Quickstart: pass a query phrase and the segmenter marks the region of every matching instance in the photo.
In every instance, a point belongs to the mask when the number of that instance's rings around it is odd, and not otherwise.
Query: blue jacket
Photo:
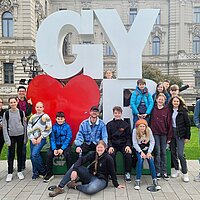
[[[92,143],[97,144],[99,140],[103,140],[107,145],[108,141],[108,136],[106,126],[104,122],[101,119],[97,118],[97,120],[95,124],[93,126],[91,122],[90,123],[90,118],[89,118],[85,120],[80,124],[79,130],[76,136],[74,143],[76,146],[80,146],[84,143],[87,143],[85,144],[89,145]]]
[[[196,104],[194,112],[194,122],[197,128],[200,128],[200,98],[196,103]]]
[[[143,98],[145,105],[147,109],[146,114],[150,114],[153,108],[154,103],[152,97],[152,96],[149,92],[147,93],[141,93],[143,92],[139,89],[138,85],[132,94],[130,101],[130,105],[132,110],[132,114],[135,115],[139,114],[138,109],[137,109],[142,99]]]
[[[54,124],[52,128],[52,131],[50,135],[50,139],[51,149],[53,150],[57,149],[57,146],[61,146],[61,149],[64,150],[68,147],[70,143],[72,138],[72,134],[70,126],[65,122],[61,125],[60,125],[57,123]]]

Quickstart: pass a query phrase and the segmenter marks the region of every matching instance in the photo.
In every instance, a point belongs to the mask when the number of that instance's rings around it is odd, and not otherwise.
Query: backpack
[[[9,116],[9,110],[6,110],[5,113],[5,118],[7,122],[7,131],[9,128],[9,122],[8,124]],[[23,121],[24,115],[22,110],[19,110],[19,112],[21,120],[22,126],[24,126]]]

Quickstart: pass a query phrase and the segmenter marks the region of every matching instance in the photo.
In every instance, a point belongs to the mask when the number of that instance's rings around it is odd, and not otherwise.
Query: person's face
[[[9,104],[11,108],[12,109],[16,109],[17,107],[18,102],[17,101],[14,97],[13,99],[10,99]]]
[[[169,82],[163,82],[163,84],[166,90],[169,88],[170,84]]]
[[[64,123],[65,121],[65,117],[56,117],[56,122],[60,125]]]
[[[26,95],[26,90],[22,88],[20,90],[19,88],[18,94],[19,98],[24,98]]]
[[[93,118],[97,118],[99,116],[99,112],[97,111],[95,111],[91,110],[90,112],[90,116]]]
[[[179,94],[179,90],[178,89],[176,90],[170,90],[170,93],[172,97],[177,96]]]
[[[165,98],[163,96],[159,96],[156,100],[158,106],[163,106],[165,103]]]
[[[146,129],[146,126],[144,124],[140,124],[138,127],[139,131],[140,132],[144,133]]]
[[[180,100],[179,99],[175,97],[176,98],[173,98],[172,102],[173,108],[178,108],[180,104]]]
[[[3,101],[4,100],[0,99],[0,109],[2,109],[3,105]]]
[[[139,83],[138,86],[140,90],[143,90],[144,89],[146,85],[141,83]]]
[[[102,154],[103,154],[106,148],[103,146],[105,145],[99,144],[96,146],[96,151],[100,157]]]
[[[37,113],[38,114],[40,114],[44,111],[44,107],[42,103],[37,103],[35,107],[35,109]]]
[[[108,79],[112,79],[113,74],[111,73],[113,72],[108,70],[105,75],[106,78]]]
[[[113,113],[115,119],[118,120],[116,119],[121,119],[122,113],[119,111],[115,110]]]
[[[157,89],[159,93],[163,92],[164,87],[163,86],[162,84],[158,86]]]

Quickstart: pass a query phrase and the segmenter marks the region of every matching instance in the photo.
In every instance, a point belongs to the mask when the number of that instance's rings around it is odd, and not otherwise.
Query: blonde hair
[[[144,134],[141,134],[139,130],[140,124],[136,129],[136,137],[137,141],[141,140],[142,138],[142,136],[143,138],[145,134],[145,137],[145,138],[148,143],[150,140],[150,130],[148,126],[147,125],[144,133]]]

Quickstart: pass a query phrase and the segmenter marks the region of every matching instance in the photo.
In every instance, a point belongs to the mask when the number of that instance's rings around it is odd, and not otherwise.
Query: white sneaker
[[[24,176],[22,172],[18,172],[17,175],[20,180],[23,180],[24,178]]]
[[[6,178],[6,182],[11,182],[13,174],[12,176],[12,174],[8,174]]]
[[[170,176],[173,178],[175,178],[179,176],[179,170],[175,170],[175,172]]]
[[[188,173],[185,174],[184,173],[182,178],[184,182],[189,182],[189,180]]]

